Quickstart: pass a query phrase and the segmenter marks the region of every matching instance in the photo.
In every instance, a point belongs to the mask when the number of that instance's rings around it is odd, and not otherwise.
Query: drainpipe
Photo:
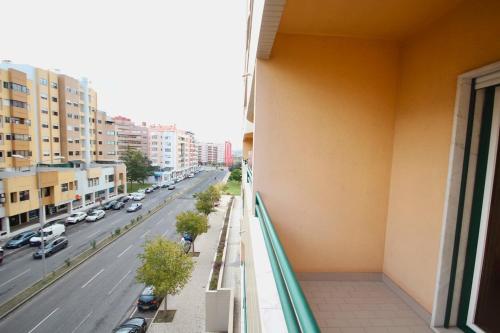
[[[88,79],[85,77],[83,77],[80,82],[83,89],[83,94],[84,94],[83,98],[84,104],[83,103],[84,111],[84,123],[85,145],[85,151],[84,160],[86,169],[90,167],[91,160],[90,141],[91,137],[90,132],[90,113],[89,106],[90,108],[89,98],[89,94]]]

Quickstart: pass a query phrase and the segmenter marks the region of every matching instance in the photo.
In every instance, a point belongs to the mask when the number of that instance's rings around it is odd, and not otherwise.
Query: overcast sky
[[[230,140],[235,148],[241,148],[242,94],[242,82],[246,0],[151,0],[131,1],[91,0],[79,1],[32,0],[28,1],[3,1],[1,5],[2,41],[0,45],[0,59],[7,59],[17,63],[24,63],[47,69],[59,69],[64,73],[78,77],[87,76],[98,93],[98,107],[112,115],[123,115],[131,118],[138,123],[144,121],[148,123],[175,124],[179,127],[194,131],[200,140],[217,141]]]

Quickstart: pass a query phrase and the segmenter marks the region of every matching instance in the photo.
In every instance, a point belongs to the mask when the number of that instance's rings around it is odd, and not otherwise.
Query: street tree
[[[192,240],[192,249],[194,253],[194,243],[197,236],[207,232],[209,227],[208,221],[208,217],[195,211],[186,211],[181,213],[176,216],[176,229],[179,234],[184,235],[185,233],[191,236]]]
[[[236,168],[232,170],[231,169],[231,173],[228,180],[237,181],[241,182],[242,177],[241,168]]]
[[[190,279],[194,264],[192,258],[186,255],[180,245],[174,242],[169,241],[162,237],[158,237],[148,241],[143,245],[144,253],[137,255],[141,261],[141,266],[137,269],[136,276],[137,281],[153,287],[155,295],[165,299],[163,311],[167,309],[167,296],[178,294]]]
[[[208,190],[198,193],[197,192],[195,206],[197,211],[207,216],[212,212],[214,211],[214,202],[211,194]]]
[[[128,148],[122,159],[126,166],[127,170],[127,179],[130,183],[137,182],[143,183],[148,176],[152,175],[154,169],[151,164],[151,161],[141,152],[132,148]]]

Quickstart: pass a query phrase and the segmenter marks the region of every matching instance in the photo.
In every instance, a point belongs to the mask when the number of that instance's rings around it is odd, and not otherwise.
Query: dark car
[[[5,247],[8,249],[17,248],[29,244],[29,240],[36,235],[36,232],[32,231],[27,231],[19,234],[15,236],[7,242]]]
[[[127,208],[127,212],[134,212],[140,209],[142,209],[142,204],[140,203],[134,203]]]
[[[154,310],[158,309],[160,305],[161,301],[160,297],[154,295],[154,291],[153,287],[149,286],[146,286],[144,290],[142,292],[137,302],[137,308],[139,311]]]
[[[152,187],[153,190],[156,190],[160,188],[160,185],[156,184],[155,183]]]
[[[128,202],[130,199],[130,197],[129,196],[125,196],[121,198],[120,201],[124,203]]]
[[[119,201],[115,200],[113,200],[108,202],[103,205],[104,210],[108,210],[113,208],[113,206]]]
[[[68,240],[64,237],[60,237],[45,245],[44,252],[45,250],[45,256],[47,257],[52,255],[68,246]],[[40,246],[39,249],[33,254],[33,258],[36,259],[41,259],[43,254],[42,249]]]
[[[192,243],[193,242],[193,238],[192,235],[186,232],[184,232],[183,235],[183,239]]]
[[[125,205],[125,203],[121,201],[117,201],[112,207],[113,210],[121,210]]]
[[[128,319],[117,328],[113,330],[113,332],[118,333],[145,333],[147,329],[147,322],[145,318],[141,317],[133,317],[129,319]]]
[[[168,187],[168,183],[163,183],[161,186],[161,188],[167,188]]]
[[[0,247],[0,263],[1,265],[3,261],[4,251],[2,247]]]

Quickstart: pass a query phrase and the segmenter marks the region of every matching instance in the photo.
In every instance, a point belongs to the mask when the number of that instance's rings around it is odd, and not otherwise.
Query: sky
[[[234,149],[241,149],[244,43],[245,36],[246,0],[145,0],[137,1],[93,0],[77,1],[63,0],[25,0],[21,1],[5,1],[1,3],[2,40],[0,47],[0,60],[10,60],[14,63],[28,64],[45,69],[58,69],[63,73],[79,78],[84,76],[89,78],[91,85],[98,92],[98,109],[106,111],[110,115],[122,115],[130,118],[137,123],[176,124],[179,128],[194,131],[198,140],[216,142],[231,141]]]

